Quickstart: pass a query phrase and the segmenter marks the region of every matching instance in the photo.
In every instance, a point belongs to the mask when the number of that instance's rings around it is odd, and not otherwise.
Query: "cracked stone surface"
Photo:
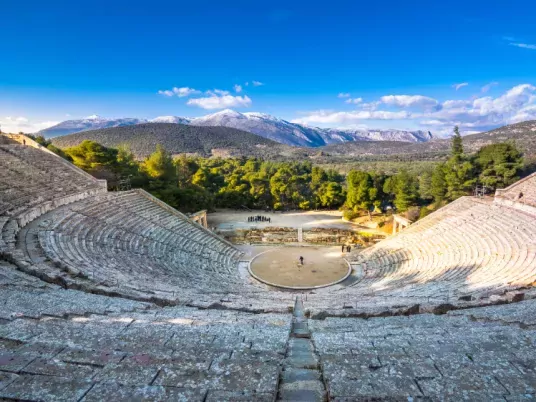
[[[509,324],[504,320],[474,320],[475,310],[479,313],[481,309],[473,309],[441,316],[423,314],[406,317],[394,317],[371,319],[328,318],[323,321],[309,320],[330,397],[336,400],[348,400],[357,395],[366,398],[422,399],[427,398],[434,400],[522,400],[536,397],[536,371],[534,347],[536,343],[536,330],[529,327],[522,328],[514,323]],[[531,303],[522,302],[506,306],[514,314],[523,315],[531,309]],[[502,306],[490,308],[496,318]],[[488,316],[491,312],[482,310],[481,317]],[[341,352],[346,348],[352,352]]]

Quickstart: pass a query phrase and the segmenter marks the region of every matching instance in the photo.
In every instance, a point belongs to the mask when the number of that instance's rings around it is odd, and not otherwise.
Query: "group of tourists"
[[[341,245],[341,252],[344,253],[345,251],[349,253],[351,250],[351,246],[349,245]]]
[[[248,217],[248,222],[264,222],[271,223],[271,219],[272,218],[260,215],[259,215],[255,216],[252,216]]]

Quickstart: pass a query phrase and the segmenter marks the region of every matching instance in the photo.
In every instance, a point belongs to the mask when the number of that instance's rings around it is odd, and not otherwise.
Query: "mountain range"
[[[424,142],[376,141],[356,141],[332,144],[320,147],[304,147],[288,146],[254,134],[229,127],[197,126],[173,123],[144,123],[138,124],[85,131],[63,136],[59,136],[52,139],[53,144],[61,148],[77,145],[84,140],[92,140],[109,147],[127,146],[139,158],[144,158],[155,150],[156,144],[162,144],[171,154],[192,153],[204,156],[239,157],[257,157],[276,160],[311,160],[320,164],[324,163],[328,164],[376,160],[442,160],[449,156],[451,139],[440,139]],[[464,136],[463,143],[465,152],[474,153],[483,146],[500,142],[513,141],[524,154],[528,162],[536,161],[536,121],[528,121],[510,125],[486,132]]]
[[[94,115],[83,119],[65,121],[49,128],[42,130],[38,133],[46,138],[51,138],[84,131],[114,127],[151,123],[185,124],[193,126],[208,126],[233,128],[251,133],[286,145],[306,147],[318,147],[326,145],[354,141],[399,141],[415,143],[426,142],[436,138],[430,132],[420,131],[355,129],[341,128],[324,128],[312,127],[290,122],[267,114],[257,113],[242,113],[227,109],[222,111],[202,117],[194,118],[171,116],[161,116],[150,120],[133,118],[127,118],[109,119]]]

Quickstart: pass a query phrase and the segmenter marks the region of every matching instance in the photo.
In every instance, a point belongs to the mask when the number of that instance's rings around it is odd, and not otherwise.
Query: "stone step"
[[[283,389],[279,391],[278,401],[284,401],[288,402],[292,401],[299,402],[322,402],[327,400],[327,395],[325,391],[321,390],[299,389],[293,389],[291,390],[287,389]]]

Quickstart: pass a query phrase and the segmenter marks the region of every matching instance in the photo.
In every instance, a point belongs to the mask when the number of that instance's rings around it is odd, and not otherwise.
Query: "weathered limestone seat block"
[[[454,311],[440,316],[429,314],[368,319],[342,318],[328,318],[322,321],[309,320],[309,325],[319,358],[328,393],[333,400],[348,401],[358,400],[503,401],[534,400],[536,390],[536,328],[534,320],[535,300],[507,305]],[[509,320],[512,313],[516,320]],[[506,308],[507,314],[500,314]]]
[[[494,203],[465,197],[434,213],[387,240],[350,255],[354,273],[340,285],[295,295],[266,287],[250,278],[240,252],[232,245],[142,190],[108,193],[104,184],[54,155],[32,147],[12,143],[26,141],[22,135],[0,144],[0,400],[60,401],[305,401],[427,400],[436,401],[516,401],[536,399],[536,298],[532,284],[536,279],[536,213],[530,203],[536,186],[533,177],[498,193]]]

